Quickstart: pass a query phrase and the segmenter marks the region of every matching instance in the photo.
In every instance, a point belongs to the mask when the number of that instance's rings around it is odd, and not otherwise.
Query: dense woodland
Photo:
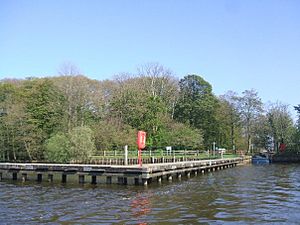
[[[90,79],[80,74],[74,65],[66,65],[61,68],[58,76],[43,78],[27,78],[23,80],[9,79],[2,80],[0,84],[0,161],[39,161],[68,162],[74,160],[85,160],[92,156],[99,155],[105,150],[121,149],[126,144],[132,149],[136,149],[136,136],[137,130],[143,130],[147,132],[147,148],[163,148],[168,145],[178,149],[211,149],[214,141],[218,147],[234,150],[243,150],[247,153],[264,149],[278,151],[279,143],[284,143],[293,150],[299,141],[300,123],[294,124],[287,105],[277,102],[265,106],[255,90],[246,90],[240,94],[230,91],[221,96],[217,96],[213,93],[212,86],[203,77],[193,74],[187,75],[180,80],[173,75],[172,71],[157,63],[142,65],[135,74],[120,74],[113,79],[100,81]],[[300,116],[300,104],[294,108]]]

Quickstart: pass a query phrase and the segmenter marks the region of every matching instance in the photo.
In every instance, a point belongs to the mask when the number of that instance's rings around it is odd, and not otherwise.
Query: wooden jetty
[[[242,162],[242,158],[231,158],[229,159],[221,159],[207,160],[191,161],[167,163],[147,164],[143,164],[141,168],[139,165],[103,165],[81,164],[56,164],[34,163],[0,163],[0,180],[17,180],[25,182],[29,180],[40,182],[44,181],[49,182],[60,182],[64,183],[69,182],[83,183],[100,184],[112,184],[135,185],[147,185],[153,182],[162,182],[162,180],[166,180],[181,179],[182,175],[188,177],[233,167]]]

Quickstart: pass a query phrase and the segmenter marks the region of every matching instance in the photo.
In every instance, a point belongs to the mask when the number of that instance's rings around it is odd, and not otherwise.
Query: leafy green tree
[[[300,104],[296,105],[298,106],[294,106],[295,111],[296,110],[298,117],[298,118],[296,122],[296,129],[293,140],[294,140],[295,149],[300,149]]]
[[[92,126],[91,129],[93,130],[95,138],[95,143],[97,151],[96,155],[100,155],[104,152],[102,151],[111,150],[115,148],[122,149],[126,145],[127,145],[132,148],[136,148],[136,135],[137,131],[128,125],[122,123],[122,122],[115,120],[112,119],[108,121],[100,121]]]
[[[221,96],[220,96],[219,100],[219,104],[220,106],[217,111],[217,118],[219,129],[220,134],[219,135],[219,141],[220,145],[230,149],[236,149],[240,147],[243,147],[238,143],[240,143],[242,138],[241,135],[241,120],[238,109],[238,97],[236,93],[231,91],[228,91],[228,92]]]
[[[210,148],[212,142],[216,141],[217,132],[216,119],[216,109],[218,106],[218,102],[217,98],[213,95],[212,90],[212,86],[206,81],[201,77],[197,75],[189,75],[180,80],[179,84],[180,90],[179,97],[177,103],[175,107],[175,112],[174,117],[178,122],[186,123],[195,128],[199,129],[203,131],[204,139],[204,144],[206,148]]]
[[[294,108],[296,111],[298,115],[297,124],[297,128],[300,133],[300,104],[296,106],[294,106]]]
[[[70,146],[71,144],[70,151],[70,156],[71,160],[75,161],[84,162],[90,159],[90,158],[96,151],[94,140],[94,136],[93,131],[88,127],[85,126],[81,127],[77,127],[72,130],[69,134]]]
[[[219,99],[219,107],[217,107],[216,117],[216,121],[218,128],[216,135],[216,142],[217,146],[222,147],[228,149],[234,149],[235,147],[235,137],[234,135],[236,131],[235,127],[231,126],[234,125],[230,123],[232,109],[227,101],[223,100],[224,99]]]
[[[23,84],[22,97],[24,99],[25,105],[26,120],[24,126],[23,140],[25,148],[29,155],[30,159],[38,160],[43,159],[44,155],[44,143],[50,136],[54,132],[61,128],[63,113],[64,98],[58,89],[53,85],[52,81],[46,78],[47,79],[34,79],[28,80]]]
[[[53,136],[49,139],[46,141],[46,145],[45,158],[48,162],[65,163],[66,163],[70,162],[71,156],[71,151],[70,153],[71,148],[71,144],[68,136],[62,133],[57,133],[57,134]]]
[[[11,155],[15,161],[17,157],[16,155],[16,151],[15,134],[14,136],[16,126],[15,125],[15,119],[12,115],[14,112],[13,107],[14,109],[14,103],[16,96],[16,90],[15,86],[10,83],[2,82],[0,84],[0,127],[1,149],[0,147],[1,156],[2,160],[10,160]]]
[[[184,148],[186,147],[190,147],[196,149],[201,149],[203,146],[203,134],[201,130],[193,128],[185,124],[179,123],[172,123],[170,122],[164,133],[163,137],[164,137],[163,145],[166,146],[175,146]]]
[[[295,128],[293,124],[293,120],[288,109],[288,105],[287,105],[277,102],[278,103],[272,105],[267,114],[268,121],[270,126],[271,132],[270,134],[273,140],[273,145],[275,151],[279,151],[278,150],[279,143],[291,144],[293,141],[293,137],[295,132]]]
[[[1,98],[0,103],[1,113],[0,120],[1,132],[2,158],[4,160],[20,160],[20,159],[24,160],[31,159],[30,151],[28,151],[28,146],[24,139],[30,139],[31,129],[27,129],[32,126],[27,125],[28,116],[26,113],[26,105],[25,100],[23,97],[23,83],[18,81],[6,80],[8,81],[2,81],[0,86]]]
[[[253,135],[252,142],[254,145],[254,150],[258,152],[262,150],[272,150],[273,148],[273,143],[272,130],[267,115],[262,114],[258,116],[254,125],[253,126]]]
[[[60,126],[62,121],[63,113],[64,97],[60,91],[54,86],[53,82],[49,79],[37,79],[25,83],[25,92],[24,97],[26,97],[26,104],[27,112],[29,116],[29,122],[39,129],[43,130],[48,138],[55,130],[56,132],[56,128]]]

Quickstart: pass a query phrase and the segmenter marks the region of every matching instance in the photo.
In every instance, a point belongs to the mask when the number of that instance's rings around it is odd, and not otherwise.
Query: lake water
[[[152,184],[148,187],[113,185],[67,185],[40,183],[0,182],[0,224],[139,224],[270,224],[300,224],[300,165],[294,164],[290,165],[274,164],[273,165],[259,166],[245,165],[194,177],[180,181],[166,182],[160,185]]]

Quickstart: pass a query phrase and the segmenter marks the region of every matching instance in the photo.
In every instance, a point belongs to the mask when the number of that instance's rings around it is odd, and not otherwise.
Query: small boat
[[[257,154],[259,155],[254,155],[252,158],[252,164],[269,164],[270,162],[270,160],[267,154]]]

